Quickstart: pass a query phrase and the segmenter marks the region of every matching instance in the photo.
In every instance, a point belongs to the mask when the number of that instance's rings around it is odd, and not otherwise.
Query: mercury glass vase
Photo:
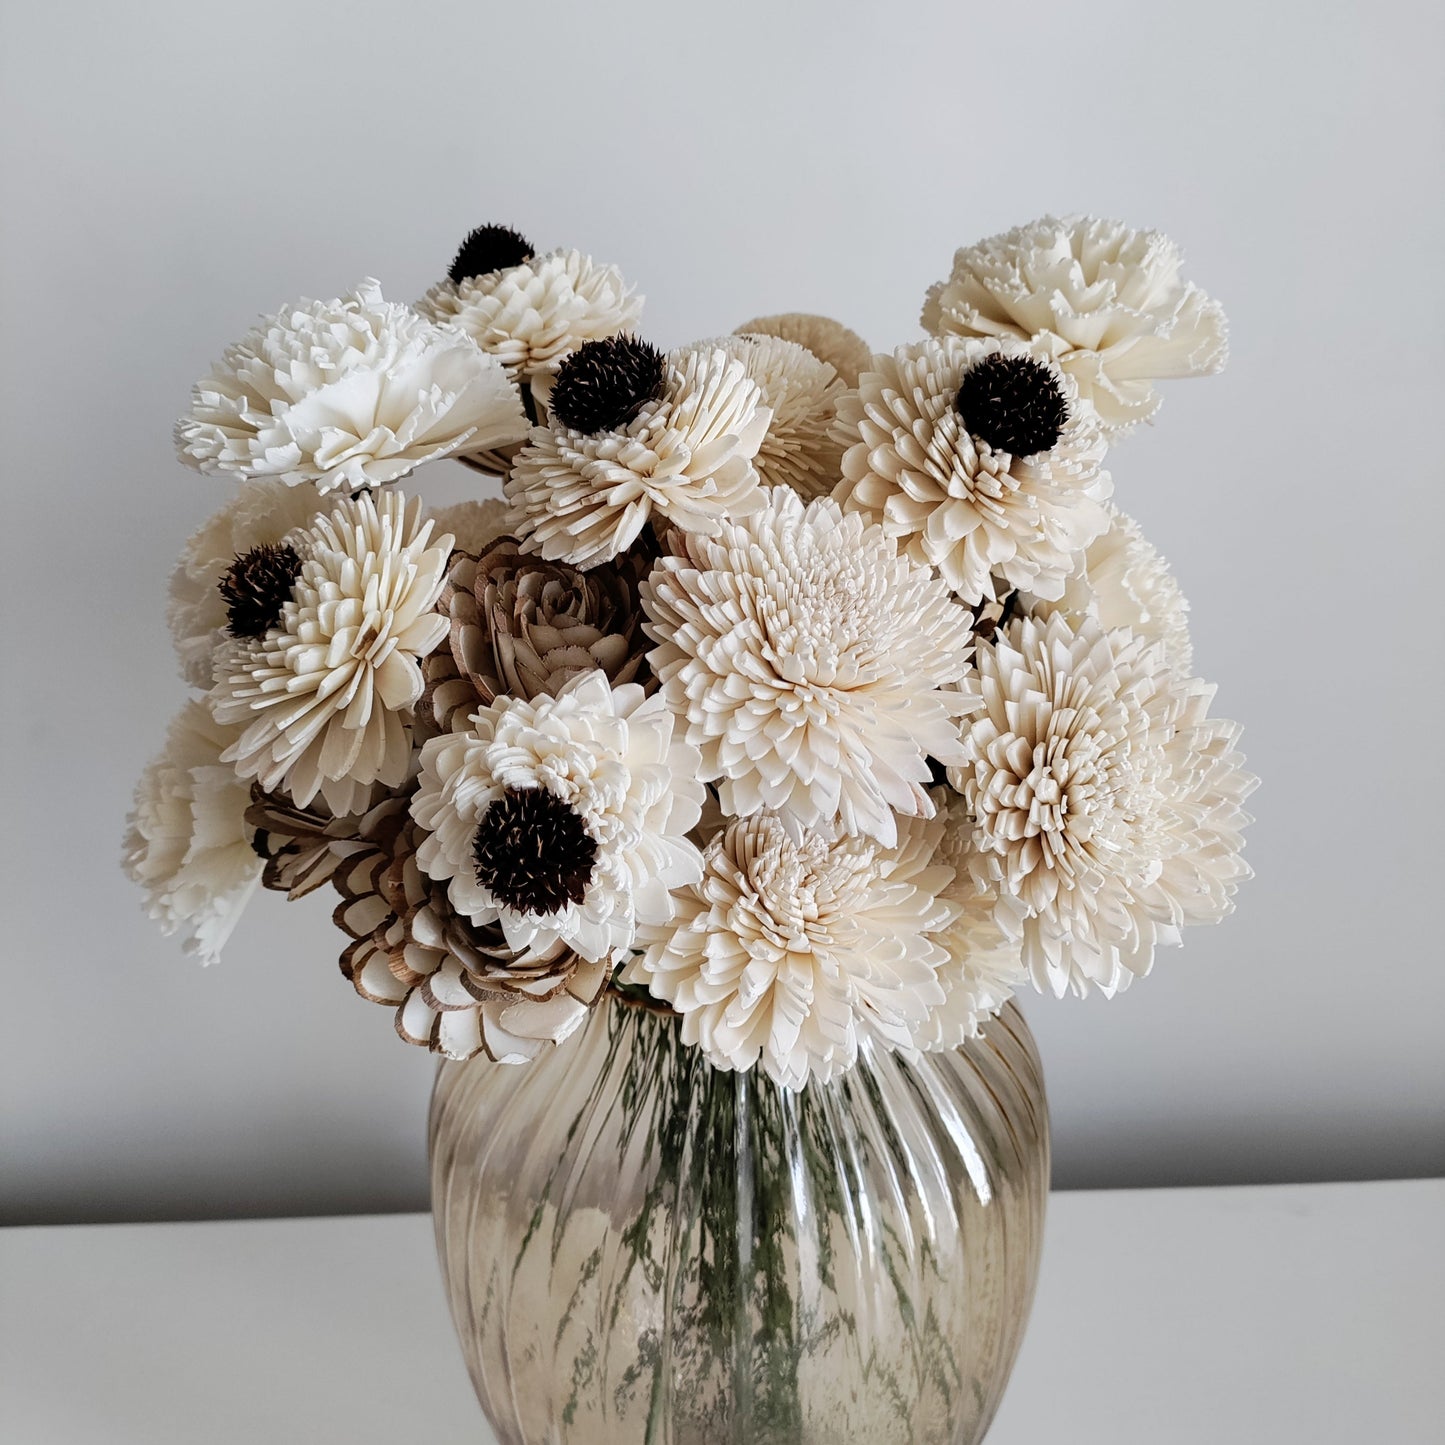
[[[1046,1105],[1037,1051],[1020,1013],[1011,1005],[965,1048],[912,1060],[866,1045],[856,1068],[831,1084],[789,1093],[759,1073],[718,1072],[681,1040],[675,1017],[609,996],[577,1035],[530,1066],[445,1062],[438,1071],[429,1123],[435,1232],[456,1328],[481,1405],[502,1445],[968,1445],[981,1440],[998,1405],[1023,1335],[1035,1283],[1050,1167]]]

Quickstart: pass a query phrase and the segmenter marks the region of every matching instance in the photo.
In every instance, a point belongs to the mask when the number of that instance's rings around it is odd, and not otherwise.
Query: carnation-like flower
[[[419,710],[443,731],[467,727],[475,710],[505,696],[529,700],[545,694],[556,695],[575,674],[599,668],[614,686],[637,680],[645,665],[638,587],[648,561],[629,553],[586,574],[564,563],[548,562],[523,552],[515,538],[500,537],[476,556],[456,552],[436,608],[449,618],[448,641],[422,663],[427,686]]]
[[[447,507],[433,508],[430,513],[436,534],[452,534],[454,549],[478,556],[504,534],[507,506],[501,498],[484,498],[464,501]]]
[[[499,360],[517,380],[555,371],[568,356],[587,342],[608,337],[637,326],[644,300],[629,289],[617,267],[599,264],[575,249],[563,248],[539,257],[531,257],[478,274],[465,269],[431,288],[416,306],[424,316],[459,327],[485,351]],[[453,266],[453,272],[497,257],[468,262],[463,254]]]
[[[503,698],[476,713],[471,730],[431,738],[422,749],[420,779],[411,814],[429,834],[418,847],[418,864],[433,879],[446,882],[453,910],[481,928],[499,922],[508,949],[525,959],[565,946],[590,961],[611,961],[632,946],[638,923],[662,923],[671,915],[670,889],[697,880],[701,858],[685,836],[698,820],[703,795],[696,750],[674,736],[673,719],[659,695],[649,699],[636,683],[612,689],[600,669],[575,676],[556,696],[528,700]]]
[[[970,617],[929,569],[902,555],[882,530],[825,498],[806,504],[790,489],[774,488],[762,512],[723,525],[717,538],[673,533],[677,555],[663,556],[642,588],[651,664],[671,708],[686,723],[686,737],[701,750],[704,779],[718,781],[723,810],[736,816],[772,808],[800,827],[867,833],[891,845],[897,832],[894,814],[929,814],[929,759],[960,761],[957,718],[974,702],[961,688],[969,673]]]
[[[411,748],[406,714],[424,690],[419,661],[447,635],[447,620],[433,611],[449,561],[452,537],[436,537],[419,504],[390,491],[343,500],[309,527],[289,534],[302,565],[278,621],[260,639],[230,642],[218,654],[211,706],[219,723],[243,730],[226,755],[243,778],[255,777],[268,793],[282,788],[303,807],[320,793],[335,814],[359,812],[374,782],[397,788],[406,778]]]
[[[423,462],[448,455],[478,452],[520,440],[529,427],[521,401],[503,366],[454,327],[436,325],[405,306],[385,301],[376,282],[367,280],[345,297],[324,301],[302,301],[268,318],[225,352],[222,360],[193,390],[190,412],[176,424],[176,441],[182,460],[204,473],[247,477],[274,476],[290,484],[314,483],[321,492],[372,487],[398,480]]]
[[[716,534],[725,519],[744,516],[764,504],[754,461],[772,418],[757,384],[748,377],[745,365],[719,348],[684,348],[661,359],[653,392],[653,374],[643,351],[627,337],[582,348],[561,368],[553,395],[555,425],[533,429],[504,485],[511,509],[509,527],[528,551],[588,569],[631,547],[649,521],[669,523],[695,533]]]
[[[1134,636],[1126,627],[1107,633],[1089,618],[1073,626],[1057,614],[1046,621],[1022,617],[1002,628],[995,642],[977,649],[985,706],[964,725],[965,764],[948,772],[977,821],[977,847],[996,878],[1003,903],[995,916],[1022,944],[1022,959],[1038,989],[1084,994],[1092,985],[1108,996],[1149,970],[1157,945],[1178,943],[1183,925],[1218,921],[1232,909],[1232,894],[1250,872],[1240,857],[1242,829],[1249,820],[1241,805],[1256,781],[1242,770],[1236,724],[1206,716],[1214,688],[1176,673],[1163,647]]]
[[[1039,617],[1058,611],[1074,624],[1088,616],[1107,630],[1126,626],[1136,635],[1161,644],[1175,669],[1183,676],[1191,674],[1193,653],[1188,621],[1188,604],[1161,553],[1145,538],[1135,519],[1111,507],[1111,525],[1086,549],[1081,567],[1067,579],[1062,596],[1053,602],[1026,595],[1020,600]]]
[[[262,862],[250,847],[250,831],[244,819],[251,791],[221,759],[236,732],[217,725],[202,701],[188,701],[170,726],[164,750],[145,770],[137,786],[124,847],[123,864],[128,875],[145,890],[147,911],[167,935],[183,931],[186,950],[208,964],[215,961],[261,878]]]
[[[772,417],[754,463],[763,486],[788,485],[806,500],[830,493],[838,482],[843,446],[830,434],[840,399],[848,388],[831,364],[821,360],[799,343],[759,333],[735,335],[700,344],[707,349],[718,347],[745,364],[748,376],[757,384]]]
[[[872,353],[864,339],[841,323],[825,316],[794,312],[756,318],[736,328],[736,334],[755,334],[772,336],[802,345],[820,360],[829,364],[848,387],[856,386],[861,373],[869,369]]]
[[[242,484],[231,501],[189,539],[171,578],[167,614],[183,678],[194,687],[210,688],[215,652],[226,638],[229,608],[220,586],[238,562],[256,548],[277,547],[293,529],[305,526],[327,505],[311,484],[292,486],[271,478]]]
[[[917,560],[937,567],[948,585],[969,604],[996,597],[998,581],[1043,596],[1059,596],[1080,552],[1109,522],[1103,501],[1112,490],[1101,431],[1090,408],[1078,405],[1075,385],[1054,363],[1033,358],[1016,344],[947,337],[923,341],[874,358],[872,368],[840,403],[836,433],[846,447],[836,499],[879,525]]]
[[[1225,316],[1220,305],[1181,277],[1182,256],[1175,243],[1158,231],[1135,231],[1116,221],[1076,216],[1063,219],[1048,217],[956,251],[950,278],[930,288],[921,319],[928,332],[973,337],[1015,337],[1026,343],[1035,354],[1053,358],[1075,379],[1082,397],[1094,406],[1110,436],[1120,436],[1154,414],[1161,402],[1152,385],[1158,380],[1207,374],[1222,369],[1227,353]]]
[[[957,907],[938,896],[954,879],[952,868],[933,861],[943,827],[936,820],[902,819],[894,847],[856,836],[797,835],[777,814],[766,811],[734,821],[706,850],[702,882],[678,892],[676,918],[668,926],[645,930],[643,953],[627,968],[626,981],[643,985],[680,1012],[683,1042],[700,1047],[716,1068],[743,1071],[760,1062],[768,1076],[784,1087],[800,1088],[813,1078],[825,1081],[854,1064],[861,1037],[875,1037],[887,1047],[911,1048],[914,1032],[945,997],[936,973],[947,957],[932,935],[949,925]]]

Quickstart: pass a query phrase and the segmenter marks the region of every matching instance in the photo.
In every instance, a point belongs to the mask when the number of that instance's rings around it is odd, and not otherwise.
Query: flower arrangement
[[[169,620],[183,677],[195,690],[138,786],[124,858],[154,917],[212,962],[258,884],[294,897],[334,889],[343,972],[362,997],[390,1008],[401,1038],[450,1057],[522,1063],[569,1037],[607,993],[680,1016],[680,1038],[721,1071],[758,1068],[789,1089],[839,1076],[867,1042],[902,1051],[952,1049],[972,1037],[1018,988],[1113,995],[1150,970],[1157,948],[1231,911],[1252,778],[1242,770],[1237,725],[1210,716],[1213,688],[1193,677],[1185,603],[1162,558],[1114,501],[1108,451],[1159,408],[1156,381],[1219,370],[1226,351],[1222,309],[1182,277],[1179,252],[1165,236],[1090,218],[1045,219],[962,250],[923,304],[924,338],[876,355],[842,324],[804,314],[759,318],[726,335],[663,351],[639,332],[642,303],[615,268],[490,225],[467,236],[447,274],[412,307],[387,300],[372,280],[336,300],[298,302],[259,323],[198,384],[174,435],[182,461],[235,486],[228,503],[187,543],[171,582]],[[412,488],[420,467],[449,457],[500,483],[502,495],[429,512]]]

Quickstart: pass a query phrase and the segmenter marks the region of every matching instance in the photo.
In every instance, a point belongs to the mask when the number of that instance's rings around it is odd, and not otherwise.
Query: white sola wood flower
[[[175,426],[181,460],[203,472],[245,477],[275,476],[289,483],[312,482],[323,492],[380,485],[397,480],[425,461],[449,455],[478,452],[522,439],[528,426],[520,398],[501,364],[457,328],[435,325],[406,306],[385,301],[376,282],[368,280],[347,296],[327,301],[302,301],[268,318],[227,351],[218,365],[194,388],[190,411]]]
[[[137,786],[122,858],[128,875],[146,891],[147,910],[167,934],[184,931],[187,950],[208,964],[215,961],[260,880],[264,861],[252,850],[245,818],[251,790],[220,757],[236,733],[215,723],[202,701],[189,701],[170,726],[164,751],[146,768]]]
[[[844,445],[843,478],[834,495],[846,510],[860,512],[898,540],[913,558],[937,567],[949,586],[969,604],[996,597],[997,582],[1045,596],[1058,596],[1080,550],[1108,525],[1103,502],[1113,485],[1102,465],[1105,447],[1094,413],[1078,404],[1074,383],[1051,362],[1030,357],[1019,345],[948,337],[921,342],[878,357],[840,404],[835,433]]]
[[[915,1031],[946,998],[936,974],[947,955],[929,935],[947,926],[959,910],[938,895],[954,880],[953,870],[933,858],[943,828],[937,820],[903,819],[894,847],[856,836],[797,835],[772,811],[733,821],[706,849],[703,881],[678,893],[674,922],[645,932],[645,949],[624,975],[678,1009],[684,1042],[700,1046],[715,1067],[742,1071],[760,1063],[768,1076],[786,1087],[800,1088],[812,1078],[824,1081],[853,1065],[861,1038],[872,1035],[888,1047],[911,1048]]]
[[[424,746],[413,817],[428,835],[417,848],[418,865],[432,878],[447,882],[451,906],[478,927],[499,922],[508,947],[523,959],[564,945],[589,961],[611,960],[632,946],[638,923],[664,923],[671,913],[670,890],[700,876],[700,855],[685,835],[697,823],[703,797],[696,750],[674,736],[673,718],[658,695],[648,700],[639,684],[611,687],[602,671],[592,670],[573,678],[553,697],[499,700],[475,713],[472,728],[432,739]]]
[[[282,787],[303,807],[320,792],[336,815],[355,812],[367,804],[373,782],[396,788],[405,780],[412,746],[405,715],[424,690],[418,659],[438,645],[448,630],[448,620],[432,610],[444,581],[453,538],[433,535],[433,522],[422,518],[420,503],[388,491],[345,500],[304,529],[290,533],[286,568],[265,570],[261,583],[274,585],[275,621],[258,604],[255,625],[261,633],[226,644],[218,653],[211,702],[217,721],[243,730],[227,754],[242,777],[256,777],[267,792]]]
[[[898,814],[929,814],[928,759],[960,761],[957,720],[974,701],[960,689],[969,672],[971,618],[928,569],[901,555],[886,534],[824,498],[806,505],[790,489],[773,488],[762,512],[723,524],[716,538],[674,534],[675,555],[663,556],[642,588],[651,661],[669,704],[686,723],[686,735],[701,751],[705,779],[718,781],[724,811],[738,816],[772,808],[801,827],[846,829],[894,842]]]
[[[1183,925],[1217,921],[1230,911],[1236,886],[1250,874],[1241,857],[1244,800],[1254,785],[1235,749],[1238,725],[1206,716],[1213,688],[1176,674],[1163,648],[1121,629],[1107,633],[1087,618],[1074,627],[1057,614],[1047,620],[1017,619],[977,651],[984,706],[963,728],[967,762],[948,773],[978,821],[977,847],[997,880],[1001,902],[996,918],[1022,945],[1022,959],[1040,990],[1113,993],[1150,969],[1156,945],[1178,943]]]
[[[872,353],[868,343],[849,328],[829,317],[808,313],[784,313],[752,319],[735,328],[735,334],[767,335],[802,345],[817,358],[833,367],[846,386],[856,386],[860,373],[868,369]]]
[[[1220,371],[1226,359],[1226,325],[1222,307],[1181,277],[1182,257],[1178,247],[1159,231],[1135,231],[1116,221],[1074,216],[1060,220],[1050,216],[957,251],[949,278],[930,289],[922,315],[923,326],[935,334],[1020,338],[1037,354],[1052,357],[1074,378],[1083,397],[1094,405],[1109,433],[1119,435],[1152,416],[1160,404],[1153,382]]]

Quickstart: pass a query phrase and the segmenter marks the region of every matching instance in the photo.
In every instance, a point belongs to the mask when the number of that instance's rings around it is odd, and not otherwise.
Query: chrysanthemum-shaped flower
[[[367,281],[345,297],[319,302],[302,301],[267,319],[226,352],[221,362],[194,388],[190,412],[176,424],[176,441],[182,460],[202,472],[243,477],[275,476],[290,484],[312,482],[322,492],[370,487],[396,481],[424,462],[438,457],[484,450],[520,440],[528,425],[521,401],[504,368],[457,328],[433,324],[405,306],[385,301],[375,281]]]
[[[1073,382],[1052,363],[1031,358],[1018,345],[945,337],[923,341],[874,358],[873,367],[840,403],[836,434],[846,449],[836,499],[881,526],[917,560],[937,567],[949,586],[969,604],[996,597],[996,577],[1042,596],[1058,596],[1082,549],[1108,525],[1103,503],[1113,486],[1101,464],[1106,450],[1093,411],[1078,405]]]
[[[424,689],[419,661],[447,634],[447,620],[433,611],[450,556],[451,536],[434,537],[432,521],[423,519],[420,503],[390,491],[346,500],[290,537],[303,563],[279,620],[260,640],[230,642],[218,655],[211,705],[218,722],[244,730],[226,755],[244,778],[256,777],[268,792],[284,787],[295,803],[304,807],[319,791],[335,814],[357,812],[375,781],[396,788],[406,777],[411,747],[406,715]]]
[[[938,895],[953,879],[953,870],[932,860],[942,829],[937,820],[901,819],[895,847],[857,836],[798,835],[775,814],[768,811],[734,821],[706,850],[703,881],[679,892],[673,923],[644,933],[645,951],[627,968],[626,981],[643,985],[680,1012],[683,1040],[699,1047],[717,1068],[745,1071],[760,1062],[768,1076],[785,1087],[800,1088],[812,1078],[826,1081],[853,1064],[861,1037],[872,1036],[888,1047],[911,1048],[914,1032],[945,998],[936,973],[947,957],[932,936],[947,926],[957,909]]]
[[[433,879],[447,882],[451,906],[478,927],[499,923],[508,948],[521,958],[546,955],[561,945],[591,961],[611,961],[632,945],[638,923],[664,922],[671,914],[669,890],[699,877],[700,856],[685,836],[698,819],[702,797],[696,750],[674,737],[673,719],[658,695],[648,699],[636,683],[611,689],[603,672],[594,669],[572,679],[555,698],[501,699],[476,713],[472,730],[433,738],[422,749],[420,782],[411,813],[429,835],[418,847],[419,866]]]
[[[208,964],[215,961],[261,878],[262,862],[250,847],[250,831],[244,820],[251,790],[220,757],[236,733],[216,724],[202,701],[188,701],[170,726],[164,751],[146,769],[137,786],[122,859],[128,876],[145,890],[147,911],[167,935],[183,930],[186,950]]]
[[[762,512],[723,525],[717,538],[673,533],[678,555],[663,556],[642,588],[646,633],[657,644],[649,657],[669,704],[686,725],[688,740],[701,749],[704,779],[718,781],[724,811],[737,816],[773,808],[797,826],[867,833],[891,845],[897,828],[894,814],[929,814],[928,759],[960,760],[957,719],[973,702],[960,688],[969,673],[969,616],[928,569],[901,555],[884,532],[825,498],[806,505],[790,489],[774,488]]]
[[[1182,257],[1176,245],[1159,231],[1134,231],[1118,222],[1078,216],[1061,219],[1048,217],[957,251],[949,279],[930,288],[921,321],[932,334],[1020,338],[1036,355],[1052,357],[1075,379],[1083,398],[1093,404],[1110,436],[1119,436],[1153,415],[1161,402],[1152,385],[1157,380],[1214,373],[1224,366],[1227,350],[1223,308],[1181,277]]]
[[[832,366],[847,387],[856,386],[861,373],[869,369],[872,353],[867,343],[851,329],[828,317],[806,313],[785,313],[756,318],[737,327],[734,334],[755,334],[772,336],[801,345],[822,361]]]
[[[580,349],[558,376],[554,425],[534,429],[504,486],[511,505],[509,527],[528,551],[588,569],[629,548],[651,519],[698,533],[715,535],[725,519],[747,515],[763,504],[754,460],[772,417],[744,364],[720,349],[682,349],[664,357],[655,394],[641,394],[638,347],[602,342],[599,365],[591,348]],[[563,403],[572,372],[587,381],[585,417]],[[608,424],[609,408],[614,408],[620,422]],[[569,417],[591,430],[568,424]]]
[[[1161,644],[1173,666],[1183,677],[1191,674],[1193,653],[1188,621],[1188,604],[1161,553],[1145,538],[1135,519],[1111,507],[1111,525],[1086,549],[1081,566],[1066,582],[1062,596],[1053,602],[1026,595],[1020,601],[1038,617],[1060,611],[1072,624],[1090,617],[1107,630],[1128,626],[1136,636]]]
[[[754,463],[763,486],[788,485],[806,500],[830,493],[838,482],[843,446],[830,435],[838,404],[847,387],[833,367],[796,342],[761,334],[737,334],[701,344],[704,348],[718,347],[744,364],[748,375],[758,386],[772,417]]]
[[[1151,967],[1156,945],[1178,943],[1183,925],[1217,921],[1230,911],[1236,886],[1250,873],[1240,856],[1244,800],[1254,785],[1235,749],[1239,727],[1205,715],[1214,689],[1176,674],[1164,650],[1122,629],[1107,633],[1087,618],[1074,627],[1057,614],[1046,621],[1018,618],[977,651],[985,707],[964,725],[965,764],[948,772],[978,822],[977,847],[996,877],[1003,903],[995,917],[1022,942],[1022,958],[1039,989],[1114,992]]]
[[[306,526],[327,504],[310,484],[291,486],[273,478],[244,483],[232,499],[189,539],[171,577],[167,615],[183,677],[194,687],[210,688],[215,654],[227,635],[228,605],[220,585],[238,561],[254,549],[278,546],[293,529]]]
[[[629,289],[616,266],[599,264],[577,250],[564,248],[481,274],[449,278],[431,288],[416,306],[424,316],[459,327],[485,351],[498,359],[518,381],[556,371],[565,358],[586,343],[635,328],[640,317],[644,299]]]
[[[631,553],[586,574],[564,563],[548,562],[523,552],[515,539],[501,536],[475,556],[456,551],[436,608],[449,620],[448,641],[422,663],[427,686],[419,710],[443,731],[469,726],[472,713],[504,696],[530,700],[544,694],[556,695],[575,674],[599,668],[614,686],[635,680],[644,669],[645,653],[638,588],[649,562]]]

